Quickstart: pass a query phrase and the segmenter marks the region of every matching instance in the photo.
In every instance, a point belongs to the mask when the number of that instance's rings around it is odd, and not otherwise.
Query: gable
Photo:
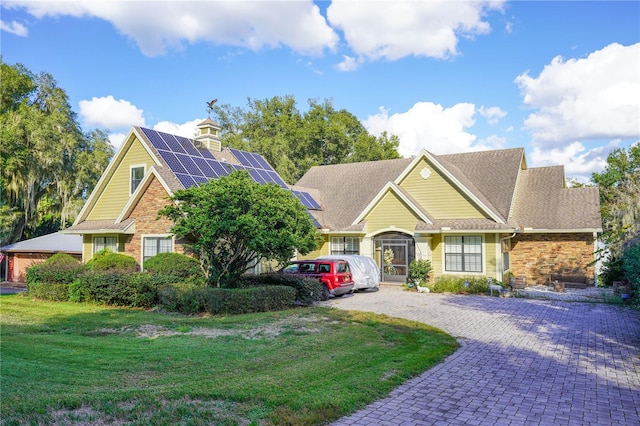
[[[120,160],[115,166],[111,172],[111,177],[105,184],[98,196],[93,207],[86,217],[86,220],[97,220],[114,219],[118,217],[124,207],[130,199],[130,175],[132,166],[145,166],[145,173],[155,162],[147,150],[139,140],[135,137],[128,147],[122,147],[127,150],[121,155]]]
[[[413,209],[409,206],[400,198],[396,192],[389,189],[385,193],[380,199],[377,204],[370,209],[369,213],[362,219],[366,221],[366,232],[371,233],[383,229],[387,229],[391,226],[402,229],[414,230],[418,221],[422,219],[415,213]]]
[[[489,218],[475,203],[424,157],[420,161],[416,162],[408,173],[404,174],[398,185],[405,191],[426,211],[435,219],[456,219]]]

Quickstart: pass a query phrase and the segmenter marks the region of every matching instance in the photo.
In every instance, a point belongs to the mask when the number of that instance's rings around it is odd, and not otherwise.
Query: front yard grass
[[[385,396],[401,383],[435,365],[457,349],[457,341],[443,332],[423,324],[372,314],[317,307],[267,313],[221,317],[191,317],[156,312],[71,303],[35,301],[24,295],[0,296],[0,424],[61,424],[310,425],[325,424]]]

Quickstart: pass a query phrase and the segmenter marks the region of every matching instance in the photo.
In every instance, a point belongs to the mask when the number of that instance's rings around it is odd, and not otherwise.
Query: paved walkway
[[[342,309],[370,311],[420,321],[442,329],[457,338],[461,344],[460,349],[442,363],[396,389],[386,398],[334,423],[338,425],[640,425],[640,314],[628,308],[608,304],[475,296],[421,294],[383,287],[380,291],[333,299],[325,304]]]

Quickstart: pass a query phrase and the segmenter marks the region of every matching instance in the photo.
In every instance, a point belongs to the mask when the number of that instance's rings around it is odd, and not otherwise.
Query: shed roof
[[[68,234],[61,232],[57,232],[46,235],[18,242],[0,247],[0,251],[10,253],[24,252],[35,253],[54,253],[61,252],[73,254],[82,254],[82,236],[78,235]]]

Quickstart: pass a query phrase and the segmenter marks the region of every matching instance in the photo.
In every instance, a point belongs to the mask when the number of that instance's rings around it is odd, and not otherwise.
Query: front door
[[[375,239],[376,251],[379,265],[381,265],[382,279],[383,282],[392,282],[403,283],[407,281],[408,275],[408,266],[414,255],[414,243],[413,239],[401,234],[394,234],[392,235],[385,235]]]

